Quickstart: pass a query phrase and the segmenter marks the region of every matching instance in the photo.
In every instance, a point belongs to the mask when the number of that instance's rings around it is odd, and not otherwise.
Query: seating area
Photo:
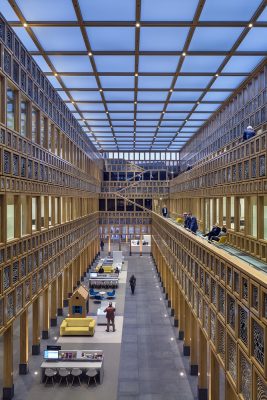
[[[44,372],[44,384],[47,385],[51,384],[54,386],[57,382],[59,385],[64,384],[67,386],[73,386],[78,383],[80,387],[83,382],[86,382],[89,387],[91,380],[96,385],[99,380],[99,372],[94,368],[87,369],[75,368],[46,368]]]
[[[94,336],[95,330],[95,321],[94,319],[89,317],[90,318],[67,318],[62,321],[60,328],[60,335],[63,336],[70,336],[79,335]]]

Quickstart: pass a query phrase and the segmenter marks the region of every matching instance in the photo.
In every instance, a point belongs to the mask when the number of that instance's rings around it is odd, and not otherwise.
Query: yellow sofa
[[[104,273],[111,273],[115,270],[114,269],[113,265],[103,265]],[[95,271],[98,272],[98,271],[100,268],[101,267],[96,267]]]
[[[61,336],[82,335],[94,336],[95,328],[95,320],[92,318],[68,318],[64,319],[60,327],[60,334]]]

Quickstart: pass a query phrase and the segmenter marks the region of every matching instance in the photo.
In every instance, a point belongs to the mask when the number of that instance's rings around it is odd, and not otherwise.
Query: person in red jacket
[[[109,332],[110,323],[111,323],[113,328],[113,332],[115,332],[115,312],[117,310],[113,307],[112,302],[109,302],[109,306],[103,311],[106,312],[107,323],[107,327],[106,331]]]

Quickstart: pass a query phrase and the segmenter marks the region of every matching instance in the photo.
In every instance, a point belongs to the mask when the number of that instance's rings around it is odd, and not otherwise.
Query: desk
[[[56,370],[60,368],[68,368],[66,369],[78,368],[82,369],[82,370],[95,369],[100,372],[100,384],[102,384],[104,375],[104,362],[102,361],[44,361],[41,365],[41,382],[44,382],[44,373],[46,368],[52,368]]]

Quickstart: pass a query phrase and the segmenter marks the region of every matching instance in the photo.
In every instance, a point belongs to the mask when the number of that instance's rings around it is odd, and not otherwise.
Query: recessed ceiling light
[[[173,89],[170,89],[170,92],[173,92]]]
[[[54,73],[55,78],[57,76],[59,75],[56,73]]]
[[[183,51],[182,56],[186,56],[186,52],[184,52]]]
[[[100,92],[104,91],[102,90],[104,89],[99,89]]]
[[[251,23],[247,26],[250,28],[254,27],[253,26],[253,24]]]
[[[26,23],[23,24],[24,27],[28,27],[28,24]]]
[[[138,77],[138,73],[135,73],[135,77]]]
[[[73,101],[70,102],[73,104],[75,104],[75,102]]]
[[[88,55],[91,56],[92,56],[92,52],[89,52]]]
[[[165,111],[163,111],[162,114],[165,114]]]
[[[198,100],[197,104],[199,105],[200,103]]]
[[[136,24],[137,29],[138,28],[140,27],[140,23],[138,21]]]
[[[106,115],[107,114],[110,112],[106,111]]]
[[[137,104],[137,101],[135,101],[134,104]]]
[[[217,77],[220,75],[218,74],[214,75]]]

